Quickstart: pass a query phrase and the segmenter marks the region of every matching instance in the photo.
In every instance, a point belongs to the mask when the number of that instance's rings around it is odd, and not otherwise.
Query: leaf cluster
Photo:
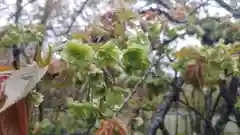
[[[24,26],[20,25],[10,25],[6,26],[1,30],[0,35],[1,40],[0,41],[0,45],[3,47],[9,47],[13,45],[20,44],[25,44],[33,42],[38,42],[42,41],[43,37],[43,35],[44,27],[41,25],[28,25]]]

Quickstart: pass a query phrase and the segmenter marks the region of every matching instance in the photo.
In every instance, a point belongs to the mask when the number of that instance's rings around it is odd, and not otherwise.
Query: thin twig
[[[198,110],[193,107],[187,105],[184,101],[180,100],[179,101],[179,102],[186,106],[194,112],[199,116],[200,116],[202,120],[203,120],[209,125],[212,127],[213,127],[211,122],[205,118],[204,117]]]
[[[147,70],[147,72],[145,72],[145,73],[142,77],[135,85],[132,92],[131,93],[125,100],[124,102],[118,111],[118,113],[121,113],[123,109],[128,103],[129,100],[134,96],[137,91],[138,88],[141,83],[142,85],[143,80],[144,81],[151,71],[152,67],[156,66],[155,65],[155,63],[151,65]]]
[[[68,28],[65,33],[66,34],[68,34],[70,31],[72,27],[76,21],[77,20],[77,16],[78,16],[82,13],[85,8],[87,4],[90,0],[85,0],[79,9],[76,13],[75,15],[72,15],[71,20],[70,26]]]

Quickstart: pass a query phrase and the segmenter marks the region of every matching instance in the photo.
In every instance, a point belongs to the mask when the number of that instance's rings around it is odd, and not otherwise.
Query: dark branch
[[[17,0],[16,3],[16,8],[17,8],[15,16],[15,24],[18,24],[20,16],[21,16],[22,6],[22,0]]]
[[[12,46],[12,53],[13,59],[12,64],[15,69],[18,70],[20,69],[20,51],[17,45],[16,44]],[[16,3],[16,9],[15,24],[17,25],[19,21],[21,15],[22,7],[22,0],[17,0]]]
[[[171,7],[163,1],[161,0],[155,0],[156,3],[165,7],[165,8],[170,9]]]
[[[220,115],[220,118],[217,122],[215,126],[216,135],[220,135],[222,132],[225,126],[229,120],[229,117],[231,113],[232,113],[234,109],[234,105],[236,101],[237,90],[239,82],[238,77],[233,76],[229,86],[229,88],[227,88],[227,85],[225,80],[221,80],[220,83],[220,95],[225,99],[226,103],[225,108]]]
[[[153,115],[151,119],[151,124],[147,134],[150,135],[156,135],[158,129],[161,129],[163,135],[169,135],[169,133],[167,129],[165,127],[164,123],[164,119],[171,106],[173,101],[175,101],[176,98],[181,90],[180,86],[177,85],[177,79],[173,81],[171,85],[172,86],[172,90],[170,91],[168,95],[166,95],[165,99],[164,99],[162,104],[160,104],[157,108],[157,110]]]
[[[44,13],[41,19],[40,24],[46,25],[48,19],[51,14],[52,8],[51,8],[53,4],[52,2],[54,1],[49,0],[47,1],[46,2],[44,8]]]
[[[234,9],[229,5],[222,0],[215,0],[219,5],[228,11],[234,16],[232,17],[239,18],[240,18],[240,9]]]
[[[78,11],[73,15],[72,15],[71,19],[71,23],[67,30],[66,30],[65,34],[68,34],[70,31],[73,25],[76,21],[77,17],[82,13],[86,6],[89,1],[90,0],[85,0],[82,5],[79,9],[80,10],[76,10]]]

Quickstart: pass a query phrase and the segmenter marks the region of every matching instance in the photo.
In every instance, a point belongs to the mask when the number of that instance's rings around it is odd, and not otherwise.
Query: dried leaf
[[[186,47],[180,50],[181,51],[176,52],[176,57],[178,58],[189,57],[196,58],[200,58],[201,56],[200,52],[194,48],[190,47]]]

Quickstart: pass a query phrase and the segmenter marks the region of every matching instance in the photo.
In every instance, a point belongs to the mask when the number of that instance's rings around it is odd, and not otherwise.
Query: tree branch
[[[229,88],[227,88],[227,85],[225,80],[221,80],[220,85],[220,94],[225,100],[227,104],[225,105],[225,109],[227,110],[222,111],[221,115],[220,113],[220,118],[217,122],[215,126],[216,135],[220,135],[223,130],[225,126],[229,120],[228,118],[229,116],[233,111],[235,102],[236,102],[234,96],[236,97],[238,85],[239,84],[238,77],[233,76],[229,86]]]
[[[21,14],[22,8],[22,0],[17,0],[16,3],[16,7],[17,9],[15,15],[15,24],[18,24]]]
[[[222,7],[228,11],[234,16],[232,17],[239,18],[240,18],[240,9],[234,9],[222,0],[215,0],[215,2],[216,2]]]
[[[207,125],[211,127],[212,127],[212,124],[210,120],[205,118],[204,117],[198,110],[193,107],[190,106],[183,101],[181,100],[178,101],[183,104],[188,107],[188,108],[194,112],[199,116],[200,116],[202,120],[204,120]]]
[[[48,19],[51,14],[53,2],[53,0],[47,0],[45,3],[44,9],[44,13],[40,22],[40,24],[45,25],[46,25]]]
[[[164,99],[162,104],[160,104],[157,108],[157,110],[153,115],[151,119],[151,124],[149,129],[147,135],[156,135],[158,129],[161,129],[163,135],[171,135],[165,127],[164,123],[164,119],[171,106],[173,101],[175,101],[176,97],[178,96],[181,89],[178,85],[177,87],[177,79],[176,79],[171,83],[172,89],[169,93]]]
[[[121,113],[124,108],[127,104],[130,99],[132,99],[132,97],[136,94],[137,90],[138,89],[140,84],[142,84],[145,80],[147,76],[148,76],[151,71],[151,70],[156,64],[157,63],[152,63],[154,64],[151,64],[145,73],[139,81],[135,84],[133,89],[131,93],[125,100],[123,104],[118,111],[118,113]],[[160,57],[159,59],[161,59]]]
[[[163,6],[168,9],[172,8],[170,7],[168,3],[167,5],[164,1],[160,0],[155,0],[156,3]]]
[[[78,11],[77,9],[77,11],[74,16],[73,14],[71,18],[71,23],[67,30],[66,30],[65,34],[68,34],[70,31],[73,25],[76,21],[77,17],[78,16],[82,13],[85,8],[87,4],[90,0],[85,0],[82,5],[79,9]]]
[[[72,15],[71,20],[71,22],[69,26],[65,32],[63,34],[68,36],[68,35],[70,32],[73,26],[76,21],[77,17],[82,13],[85,8],[87,4],[90,0],[85,0],[82,5],[76,13]],[[67,40],[60,42],[58,45],[54,46],[53,51],[54,52],[62,50],[64,46],[67,41]]]

